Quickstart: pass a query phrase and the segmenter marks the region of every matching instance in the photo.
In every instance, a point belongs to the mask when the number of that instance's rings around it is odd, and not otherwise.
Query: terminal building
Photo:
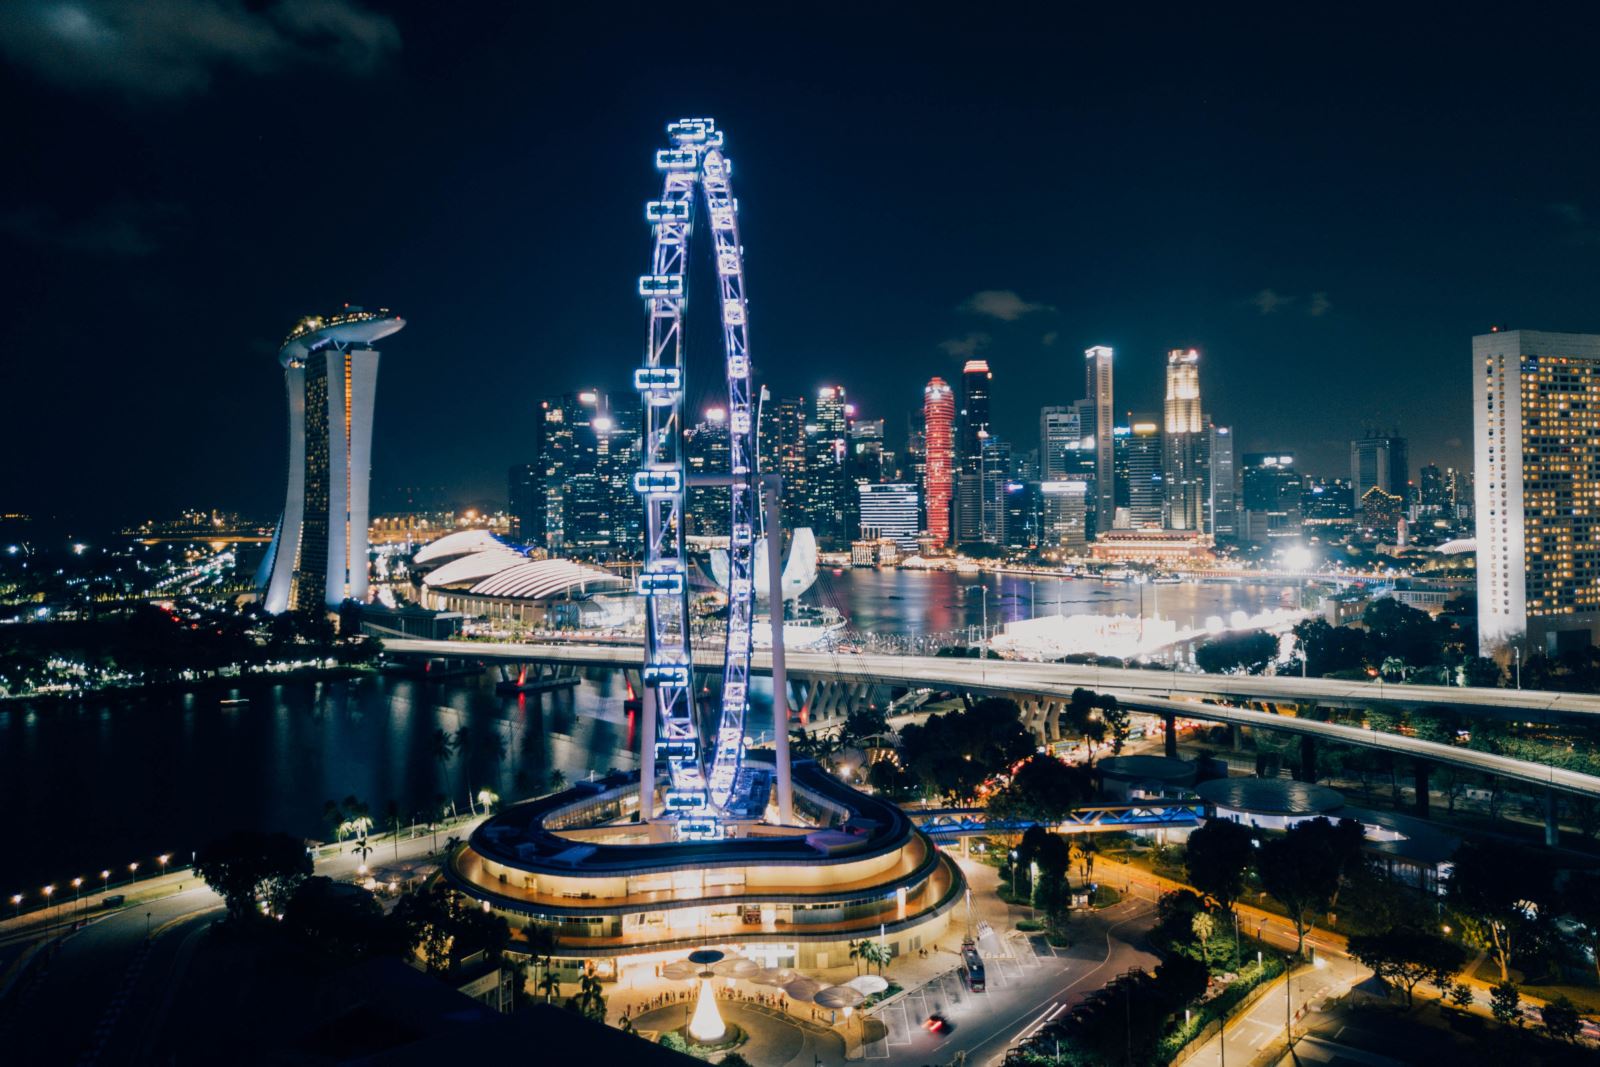
[[[416,600],[425,608],[490,622],[530,628],[598,628],[624,625],[637,619],[639,607],[629,578],[596,566],[558,558],[534,558],[482,528],[451,533],[421,548],[411,561]]]
[[[336,314],[303,318],[283,342],[278,356],[285,372],[289,414],[288,486],[283,513],[256,579],[268,612],[335,608],[347,600],[365,602],[368,595],[368,542],[371,441],[379,354],[372,343],[404,328],[405,320],[385,309],[371,311],[348,306]]]

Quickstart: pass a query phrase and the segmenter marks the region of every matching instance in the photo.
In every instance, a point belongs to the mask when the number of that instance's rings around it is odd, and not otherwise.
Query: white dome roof
[[[632,588],[629,580],[608,571],[562,559],[545,559],[524,562],[483,579],[469,591],[474,595],[527,599],[543,599],[579,591],[605,591]]]
[[[427,574],[422,581],[428,588],[438,588],[471,584],[527,562],[527,556],[498,543],[496,547],[455,558]]]
[[[487,529],[477,528],[450,533],[420,548],[413,561],[420,565],[439,562],[497,547],[505,547],[503,543]]]

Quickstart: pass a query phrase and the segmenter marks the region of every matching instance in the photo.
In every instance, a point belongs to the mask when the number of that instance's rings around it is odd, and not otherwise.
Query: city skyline
[[[1470,381],[1455,368],[1468,339],[1497,321],[1561,330],[1591,329],[1581,297],[1598,277],[1581,182],[1594,148],[1565,140],[1540,171],[1510,175],[1472,150],[1511,128],[1532,139],[1582,115],[1558,63],[1494,92],[1451,78],[1447,47],[1397,60],[1417,29],[1384,44],[1336,27],[1320,45],[1262,49],[1262,31],[1132,38],[1111,27],[1077,26],[1090,70],[1064,84],[1030,60],[1048,56],[1060,33],[1042,32],[1035,46],[993,36],[968,74],[891,46],[869,19],[859,40],[781,47],[750,39],[772,71],[745,100],[726,99],[735,59],[712,63],[675,84],[673,110],[722,114],[742,131],[742,160],[767,194],[752,210],[750,284],[763,313],[763,385],[789,396],[837,381],[894,436],[931,375],[954,381],[967,357],[985,358],[1011,390],[996,390],[995,424],[1016,440],[1042,405],[1079,397],[1078,352],[1098,343],[1117,349],[1119,394],[1146,408],[1158,401],[1164,351],[1193,345],[1206,355],[1208,407],[1238,433],[1240,452],[1292,448],[1309,469],[1331,474],[1362,426],[1398,424],[1419,460],[1464,467],[1470,448]],[[24,394],[65,395],[74,374],[91,372],[101,387],[79,397],[81,419],[120,439],[116,450],[70,439],[4,480],[5,498],[38,513],[72,511],[81,471],[105,474],[97,512],[171,511],[194,500],[265,513],[276,493],[235,477],[254,457],[284,448],[281,418],[247,401],[265,388],[271,325],[335,300],[403,305],[412,317],[411,358],[386,369],[386,406],[375,427],[375,504],[401,485],[457,485],[468,499],[498,499],[506,467],[527,449],[529,411],[518,393],[482,385],[525,373],[548,383],[539,396],[624,379],[637,347],[638,311],[626,286],[599,284],[598,264],[623,261],[644,247],[636,210],[642,187],[623,149],[657,127],[662,104],[642,91],[661,69],[644,37],[621,31],[600,52],[556,57],[538,74],[448,56],[462,32],[421,7],[380,15],[352,5],[365,29],[242,69],[176,38],[188,82],[160,81],[131,55],[95,85],[19,48],[37,5],[18,4],[0,24],[7,88],[30,101],[16,140],[28,163],[3,179],[10,203],[0,239],[30,269],[15,297],[34,311],[3,326]],[[853,195],[816,193],[826,151],[785,173],[787,115],[844,129]],[[977,193],[972,211],[946,213],[918,170],[951,123],[982,130],[999,152],[962,153],[942,163]],[[364,116],[339,128],[340,144],[377,168],[300,167],[294,149],[332,108]],[[835,263],[844,232],[872,225],[876,291],[861,301]],[[560,107],[510,105],[496,78],[614,101],[576,121]],[[544,142],[591,161],[592,182],[566,194],[525,131],[536,121]],[[1345,45],[1378,69],[1359,92],[1317,78]],[[306,228],[362,234],[336,257],[305,257]],[[22,441],[50,436],[52,412],[40,404],[16,413]],[[1426,104],[1439,119],[1420,131],[1380,100]],[[584,227],[549,222],[547,205],[576,194]],[[85,164],[85,145],[128,162],[114,173]],[[929,241],[961,252],[952,265],[932,267]],[[915,87],[927,101],[905,109],[889,86]],[[1158,60],[1210,49],[1205,69]],[[1429,26],[1433,46],[1469,32]],[[442,366],[472,386],[438,389]],[[1227,126],[1212,118],[1210,101],[1230,105]],[[199,159],[178,145],[199,140],[213,147]],[[1386,175],[1397,156],[1409,165],[1404,181]],[[69,59],[82,43],[60,38],[55,51]],[[157,363],[177,373],[142,377],[136,369]],[[1487,240],[1504,255],[1471,256]]]

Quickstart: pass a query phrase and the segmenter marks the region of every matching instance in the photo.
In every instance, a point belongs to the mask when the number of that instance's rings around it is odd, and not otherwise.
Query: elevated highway
[[[1284,677],[1244,677],[956,658],[790,652],[786,657],[789,676],[852,684],[939,688],[1016,697],[1046,708],[1044,721],[1024,710],[1025,718],[1042,738],[1052,733],[1055,719],[1075,688],[1114,694],[1125,708],[1157,715],[1237,725],[1368,748],[1431,763],[1451,765],[1573,795],[1600,798],[1600,777],[1514,758],[1391,733],[1202,701],[1220,699],[1277,704],[1309,703],[1357,708],[1384,703],[1420,708],[1456,708],[1465,712],[1544,722],[1600,718],[1600,696],[1539,691],[1391,685]],[[631,644],[511,643],[502,644],[395,639],[385,642],[387,652],[489,660],[502,659],[628,669],[639,667],[640,647]],[[771,673],[770,652],[756,651],[751,659],[754,673]],[[717,663],[708,655],[707,670],[717,670]]]

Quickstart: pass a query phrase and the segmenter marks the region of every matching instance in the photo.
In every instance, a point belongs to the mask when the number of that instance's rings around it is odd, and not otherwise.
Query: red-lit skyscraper
[[[925,433],[925,480],[924,491],[928,532],[936,545],[945,545],[950,535],[950,510],[954,453],[955,399],[950,387],[941,377],[933,377],[925,389],[924,411]]]

